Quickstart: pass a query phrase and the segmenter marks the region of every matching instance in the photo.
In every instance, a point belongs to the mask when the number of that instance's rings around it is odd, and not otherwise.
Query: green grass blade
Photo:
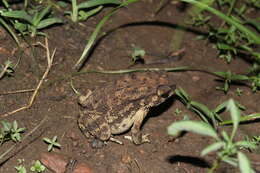
[[[54,24],[60,23],[64,23],[63,22],[61,19],[57,18],[48,18],[50,19],[45,19],[40,22],[37,26],[37,29],[42,29]]]
[[[114,4],[118,5],[122,3],[121,1],[117,0],[91,0],[78,4],[78,9],[90,8],[93,7],[101,5],[110,4]]]
[[[81,21],[86,20],[90,17],[101,11],[103,8],[103,6],[98,6],[100,7],[95,8],[92,10],[86,11],[88,12],[82,11],[84,10],[79,11],[79,20]]]
[[[36,26],[37,26],[44,17],[50,12],[51,6],[48,6],[42,10],[37,16],[37,18],[32,21],[33,25]]]
[[[113,9],[99,22],[94,31],[91,35],[86,46],[85,47],[83,52],[81,56],[74,66],[75,69],[79,68],[86,59],[87,56],[94,43],[99,32],[108,19],[114,14],[122,7],[129,5],[129,4],[137,1],[139,0],[129,0],[127,1],[126,1],[117,7]]]
[[[196,109],[200,112],[205,115],[210,119],[212,119],[213,114],[211,110],[209,110],[207,106],[201,103],[193,101],[190,102],[192,103],[190,103],[194,110],[195,109]]]
[[[147,68],[131,69],[114,70],[109,71],[111,70],[88,70],[77,72],[72,73],[72,76],[76,76],[89,73],[93,73],[108,74],[121,74],[137,72],[156,72],[161,71],[172,72],[183,71],[188,69],[188,67],[186,66],[179,66],[181,67],[165,68]]]
[[[20,45],[19,39],[17,37],[15,33],[5,21],[1,18],[0,17],[0,22],[4,27],[11,35],[18,45]]]
[[[11,18],[20,19],[27,21],[28,23],[32,23],[32,17],[29,15],[23,10],[13,10],[15,11],[11,11],[1,12],[1,16],[7,17]]]
[[[260,113],[254,113],[249,115],[243,116],[240,118],[240,123],[243,122],[253,121],[259,119],[260,119]],[[224,121],[220,123],[218,124],[220,125],[228,125],[232,124],[232,120],[226,120],[228,121]]]
[[[225,21],[229,24],[234,26],[239,30],[245,34],[253,40],[255,44],[260,44],[260,36],[256,33],[245,27],[241,24],[234,20],[230,17],[229,17],[217,10],[205,4],[195,0],[183,0],[181,1],[187,2],[199,7],[200,8],[204,9],[214,14]]]

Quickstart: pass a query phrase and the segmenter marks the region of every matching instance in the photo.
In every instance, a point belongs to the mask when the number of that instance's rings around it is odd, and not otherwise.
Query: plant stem
[[[76,0],[72,0],[72,15],[71,13],[72,16],[71,17],[73,22],[77,22],[78,15],[78,11],[77,2]]]
[[[229,16],[230,16],[233,10],[236,3],[236,0],[232,0],[230,7],[226,15]],[[224,19],[220,26],[220,28],[224,26],[226,22]]]
[[[5,74],[9,66],[7,63],[2,70],[2,72],[0,72],[0,79],[2,79],[2,78]]]
[[[206,172],[208,173],[212,173],[219,167],[219,163],[220,163],[219,159],[218,159],[214,161],[213,166]]]

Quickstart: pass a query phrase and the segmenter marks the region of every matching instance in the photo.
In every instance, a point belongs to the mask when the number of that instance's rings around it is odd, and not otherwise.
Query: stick
[[[10,91],[5,91],[7,92],[0,93],[0,95],[4,95],[15,94],[19,93],[32,92],[36,90],[34,89],[26,89],[22,90]]]
[[[41,86],[44,80],[47,76],[49,72],[52,65],[54,56],[56,52],[56,47],[54,50],[51,56],[50,55],[49,47],[47,38],[45,38],[45,46],[40,43],[40,45],[44,47],[46,50],[47,60],[47,64],[48,62],[46,70],[38,84],[31,97],[27,105],[24,106],[10,112],[8,112],[4,114],[0,115],[0,117],[6,117],[10,115],[21,111],[27,109],[31,107],[34,101],[39,89]]]

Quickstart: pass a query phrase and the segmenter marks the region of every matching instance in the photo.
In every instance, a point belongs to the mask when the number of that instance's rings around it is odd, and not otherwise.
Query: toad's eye
[[[158,85],[157,91],[157,95],[163,98],[167,98],[171,96],[173,93],[175,88],[176,88],[175,84],[174,86],[160,85],[159,87]]]

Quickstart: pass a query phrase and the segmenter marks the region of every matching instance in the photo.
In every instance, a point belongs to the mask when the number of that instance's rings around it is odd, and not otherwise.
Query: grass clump
[[[250,161],[244,153],[240,151],[240,147],[245,147],[251,149],[255,149],[256,145],[248,140],[236,141],[234,139],[240,120],[240,112],[234,100],[231,99],[223,104],[224,106],[229,112],[232,120],[233,128],[231,134],[223,130],[219,133],[207,123],[198,121],[192,121],[188,120],[176,122],[172,123],[168,128],[168,134],[175,136],[179,134],[180,132],[185,131],[196,133],[201,135],[211,137],[216,141],[208,146],[201,151],[201,156],[204,156],[212,152],[216,152],[216,159],[213,165],[208,172],[211,173],[215,171],[219,166],[221,162],[225,162],[231,165],[239,168],[242,173],[253,173],[254,171],[250,165]]]
[[[11,140],[15,142],[20,142],[21,140],[21,133],[22,133],[27,129],[25,128],[20,128],[19,129],[18,124],[16,120],[14,121],[12,122],[14,123],[10,123],[6,121],[1,121],[2,127],[0,130],[0,145],[1,145],[5,142]]]
[[[42,9],[37,8],[30,10],[27,11],[23,10],[9,10],[11,9],[5,10],[1,10],[0,12],[1,16],[7,18],[13,25],[16,30],[23,35],[31,34],[30,35],[31,37],[35,37],[37,35],[45,35],[44,33],[39,31],[40,30],[48,27],[54,24],[61,23],[63,23],[61,19],[55,17],[51,17],[51,6],[47,6]]]
[[[118,0],[90,0],[82,2],[78,4],[77,1],[78,0],[71,0],[72,11],[65,11],[65,14],[70,15],[71,20],[74,22],[82,21],[86,20],[90,17],[101,11],[104,5],[109,4],[119,5],[122,2]],[[87,12],[86,9],[89,9]]]

